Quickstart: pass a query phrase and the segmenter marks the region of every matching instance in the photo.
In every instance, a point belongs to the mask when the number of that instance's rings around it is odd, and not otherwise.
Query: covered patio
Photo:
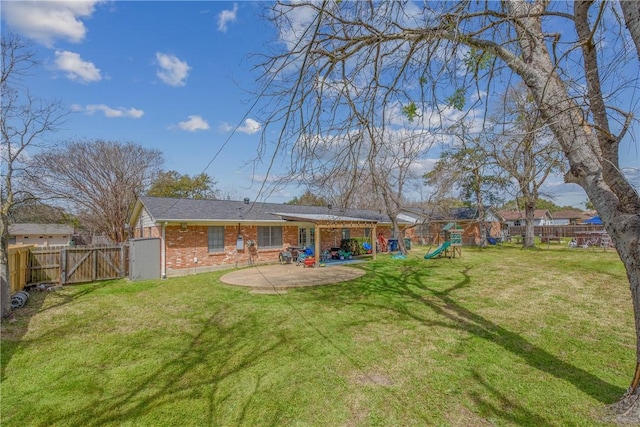
[[[286,221],[308,224],[315,228],[315,240],[314,245],[315,267],[319,267],[321,261],[320,256],[323,247],[321,239],[322,230],[343,229],[371,229],[372,259],[375,260],[377,250],[374,238],[377,234],[377,225],[378,221],[366,219],[329,214],[301,214],[279,213],[271,213]]]

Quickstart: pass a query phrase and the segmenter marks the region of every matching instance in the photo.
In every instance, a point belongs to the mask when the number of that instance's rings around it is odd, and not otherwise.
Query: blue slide
[[[430,259],[435,257],[439,255],[444,251],[451,245],[450,241],[447,241],[433,251],[428,253],[424,256],[424,259]]]

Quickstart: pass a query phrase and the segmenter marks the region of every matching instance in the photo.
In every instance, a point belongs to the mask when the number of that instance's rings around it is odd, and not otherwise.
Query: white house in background
[[[584,220],[593,217],[590,213],[579,210],[561,210],[553,213],[553,217],[554,225],[576,225],[580,223]]]
[[[525,226],[525,214],[524,210],[504,210],[499,212],[500,215],[504,220],[508,226]],[[554,221],[552,216],[548,210],[536,209],[534,212],[534,226],[544,226],[555,225]]]
[[[41,246],[68,245],[73,237],[74,229],[70,225],[54,224],[42,224],[24,223],[22,224],[15,224],[9,225],[9,235],[10,237],[9,244],[14,245],[32,245]]]

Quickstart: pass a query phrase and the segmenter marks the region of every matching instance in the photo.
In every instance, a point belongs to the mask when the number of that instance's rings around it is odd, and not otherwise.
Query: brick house
[[[477,208],[473,207],[460,207],[451,209],[445,213],[437,213],[425,214],[424,224],[416,228],[416,233],[425,243],[432,244],[441,244],[444,236],[442,231],[448,224],[453,223],[458,227],[462,229],[462,244],[468,246],[472,246],[480,244],[481,238],[481,225],[479,219],[479,212]],[[485,211],[484,224],[487,237],[491,237],[499,240],[503,238],[504,221],[498,211],[492,207],[487,207]]]
[[[276,262],[281,252],[290,247],[310,247],[317,253],[340,245],[342,239],[357,238],[373,243],[379,234],[387,239],[392,236],[391,223],[388,217],[380,211],[353,209],[341,209],[318,206],[308,206],[251,202],[247,198],[243,201],[168,198],[142,196],[137,200],[129,220],[129,235],[134,238],[159,237],[161,248],[161,276],[181,274],[186,269],[205,271],[219,268],[257,263]],[[410,225],[406,220],[400,220],[401,228]]]

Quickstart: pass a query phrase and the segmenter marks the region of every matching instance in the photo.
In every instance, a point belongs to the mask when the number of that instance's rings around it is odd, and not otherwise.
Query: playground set
[[[425,254],[424,259],[430,259],[443,256],[450,258],[462,257],[462,235],[463,231],[461,228],[457,227],[455,223],[448,223],[442,230],[437,240],[443,242],[436,249]]]

